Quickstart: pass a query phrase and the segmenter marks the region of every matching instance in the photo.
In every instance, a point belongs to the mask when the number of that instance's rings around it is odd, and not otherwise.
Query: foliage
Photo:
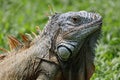
[[[97,45],[96,52],[96,56],[95,60],[96,70],[91,80],[120,80],[120,32],[120,9],[119,11],[120,5],[119,7],[120,0],[77,0],[53,0],[55,1],[49,0],[6,0],[0,0],[0,47],[3,47],[8,48],[7,44],[7,36],[10,34],[18,37],[19,39],[19,33],[26,33],[24,32],[30,33],[31,31],[35,31],[35,26],[37,26],[37,25],[41,27],[41,29],[43,28],[45,24],[48,19],[47,15],[51,14],[50,10],[48,6],[49,4],[52,8],[53,6],[53,11],[58,12],[76,11],[83,10],[92,11],[100,13],[103,17],[103,26],[102,31],[103,31],[101,39],[97,42],[99,42],[99,45]]]

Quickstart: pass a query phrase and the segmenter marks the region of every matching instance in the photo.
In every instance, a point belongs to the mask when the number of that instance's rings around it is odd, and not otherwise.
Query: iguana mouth
[[[62,35],[63,39],[69,38],[67,37],[73,36],[73,37],[72,38],[73,39],[74,36],[75,37],[75,40],[79,41],[77,40],[82,38],[80,37],[84,38],[81,36],[86,36],[90,35],[90,34],[95,32],[97,30],[101,28],[102,22],[103,21],[99,20],[97,21],[96,21],[89,23],[81,25],[78,27],[71,28],[71,29],[63,33],[63,37]]]

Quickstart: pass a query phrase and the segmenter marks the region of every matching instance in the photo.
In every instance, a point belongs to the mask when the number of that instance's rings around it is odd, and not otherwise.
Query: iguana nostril
[[[74,50],[74,46],[70,44],[64,43],[62,43],[58,45],[57,49],[57,53],[60,59],[64,61],[67,61],[69,59],[72,54]]]

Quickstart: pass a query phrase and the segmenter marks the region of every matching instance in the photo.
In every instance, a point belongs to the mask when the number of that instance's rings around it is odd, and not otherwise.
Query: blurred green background
[[[97,45],[96,52],[95,64],[96,68],[95,74],[92,76],[91,80],[120,80],[120,0],[0,0],[0,47],[3,47],[8,48],[7,41],[7,35],[11,35],[10,34],[18,37],[19,39],[19,33],[30,33],[32,30],[34,33],[35,29],[35,26],[40,26],[41,28],[42,29],[47,21],[48,19],[47,15],[50,14],[50,10],[48,7],[48,5],[52,6],[54,11],[57,12],[64,13],[62,12],[75,11],[85,10],[88,11],[93,11],[99,13],[103,16],[103,21],[102,36],[100,40],[98,41],[99,43],[99,45]]]

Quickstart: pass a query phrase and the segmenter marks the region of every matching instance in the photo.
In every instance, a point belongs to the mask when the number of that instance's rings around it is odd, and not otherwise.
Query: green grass
[[[81,10],[92,11],[100,13],[103,17],[103,22],[102,35],[103,35],[99,41],[99,45],[97,45],[96,52],[95,64],[96,68],[95,74],[92,76],[91,80],[120,80],[120,5],[119,7],[120,0],[53,0],[55,1],[49,0],[6,0],[0,0],[0,47],[3,47],[8,48],[7,43],[7,36],[11,34],[12,35],[19,37],[19,33],[30,33],[31,31],[35,31],[35,26],[37,26],[37,25],[41,27],[41,29],[43,28],[48,19],[47,14],[50,14],[50,9],[49,11],[48,5],[51,5],[53,8],[55,12],[61,12],[61,13],[69,11],[79,11]]]

